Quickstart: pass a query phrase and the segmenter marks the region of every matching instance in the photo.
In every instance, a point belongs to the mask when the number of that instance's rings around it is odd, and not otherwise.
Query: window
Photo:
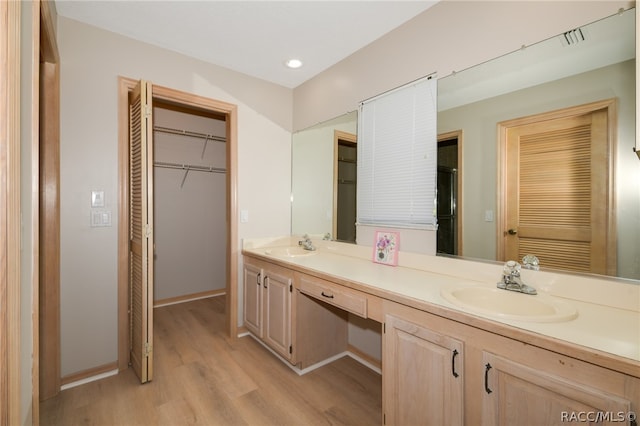
[[[436,101],[436,79],[429,76],[361,103],[358,118],[358,186],[357,219],[359,224],[430,229],[436,228],[436,182],[437,160]]]

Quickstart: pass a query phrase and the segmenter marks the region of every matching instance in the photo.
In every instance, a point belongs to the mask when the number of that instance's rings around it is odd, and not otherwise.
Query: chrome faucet
[[[303,249],[311,251],[315,251],[317,249],[316,248],[313,244],[310,238],[306,233],[303,237],[303,239],[298,242],[299,245],[303,247]]]
[[[522,261],[523,265],[523,268],[529,269],[536,270],[536,271],[540,269],[539,263],[540,263],[538,258],[534,255],[528,254],[523,257]]]
[[[520,275],[521,265],[517,262],[511,260],[505,263],[502,274],[502,279],[497,284],[497,288],[513,291],[515,291],[530,295],[536,295],[537,293],[536,289],[523,283]]]

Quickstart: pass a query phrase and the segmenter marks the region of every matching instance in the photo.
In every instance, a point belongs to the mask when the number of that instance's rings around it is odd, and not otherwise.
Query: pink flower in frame
[[[379,230],[375,232],[375,237],[373,249],[373,262],[396,266],[397,264],[399,237],[399,233],[397,232]]]

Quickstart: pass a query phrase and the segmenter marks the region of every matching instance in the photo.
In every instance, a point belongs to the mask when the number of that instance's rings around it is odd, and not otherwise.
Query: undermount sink
[[[305,250],[304,248],[296,246],[289,246],[287,247],[277,247],[269,248],[265,249],[265,254],[278,257],[286,257],[291,258],[308,256],[312,255],[316,253],[316,251]]]
[[[465,286],[441,290],[441,295],[448,301],[455,305],[470,311],[505,319],[533,322],[559,322],[568,321],[577,317],[578,313],[575,307],[563,300],[542,294],[532,295],[490,287],[474,286]]]

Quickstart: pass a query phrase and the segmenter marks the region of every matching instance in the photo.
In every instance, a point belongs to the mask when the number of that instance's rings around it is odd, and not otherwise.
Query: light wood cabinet
[[[248,330],[279,354],[288,360],[292,360],[293,345],[291,327],[293,280],[293,272],[285,268],[259,261],[245,258],[244,271],[243,275],[244,279],[244,297],[243,306],[244,324]]]
[[[471,424],[494,425],[559,425],[571,422],[613,424],[636,424],[623,416],[640,412],[640,376],[632,372],[597,366],[593,356],[580,357],[581,352],[561,341],[540,339],[538,335],[516,329],[507,334],[502,333],[508,326],[483,328],[470,316],[461,320],[414,306],[405,304],[315,276],[246,256],[244,267],[244,321],[246,328],[289,362],[303,369],[348,351],[348,312],[383,322],[382,404],[384,425],[456,425]]]
[[[243,270],[243,306],[244,324],[247,329],[255,335],[262,338],[262,270],[261,268],[245,262]]]
[[[316,277],[300,274],[297,277],[296,287],[303,293],[329,304],[367,319],[367,295],[361,292],[354,291],[337,284]]]
[[[615,380],[615,373],[603,371],[601,367],[590,365],[581,365],[567,366],[567,370],[580,377],[589,380],[592,384],[579,383],[571,378],[546,371],[548,367],[539,361],[545,357],[531,359],[529,366],[489,352],[484,352],[482,362],[484,373],[484,383],[482,411],[483,425],[561,425],[576,421],[603,424],[630,424],[626,416],[631,410],[631,400],[613,394],[605,390],[603,381]]]
[[[265,269],[263,279],[263,316],[264,320],[263,335],[264,341],[271,347],[286,358],[290,360],[292,352],[291,327],[291,299],[293,289],[292,282],[292,274],[289,272],[284,273],[271,270]]]
[[[498,425],[556,425],[597,420],[602,424],[634,424],[624,417],[640,410],[640,379],[543,348],[531,345],[522,340],[510,338],[419,310],[393,303],[385,303],[385,320],[383,340],[383,412],[387,425],[467,424]]]
[[[383,365],[383,398],[385,425],[463,425],[463,402],[464,382],[463,343],[456,339],[428,328],[387,314],[385,323]]]

